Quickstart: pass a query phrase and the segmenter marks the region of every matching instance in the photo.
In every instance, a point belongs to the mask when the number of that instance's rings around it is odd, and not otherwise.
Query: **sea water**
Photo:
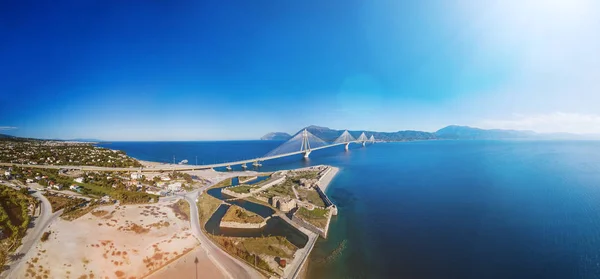
[[[365,147],[353,144],[347,153],[342,146],[312,152],[308,161],[299,156],[264,162],[261,170],[267,171],[321,164],[329,164],[342,168],[326,191],[338,208],[339,215],[333,218],[327,240],[320,239],[311,254],[308,269],[308,278],[600,278],[600,142],[586,141],[423,141],[421,142],[379,143]],[[170,162],[175,155],[177,161],[187,159],[189,163],[211,163],[260,157],[281,143],[268,141],[217,142],[118,142],[100,145],[109,148],[123,150],[137,159]]]

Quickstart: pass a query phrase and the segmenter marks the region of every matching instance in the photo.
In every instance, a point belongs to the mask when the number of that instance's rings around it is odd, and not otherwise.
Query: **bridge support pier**
[[[226,168],[228,171],[232,171],[232,168],[229,164]]]
[[[247,165],[245,163],[241,165],[242,169],[245,170],[247,169]]]
[[[345,144],[345,150],[348,151],[349,149],[349,145],[350,143],[349,142]]]
[[[366,146],[366,142],[364,140],[362,143],[363,148],[364,147]]]
[[[304,157],[305,159],[309,158],[309,154],[312,152],[310,150],[306,150],[304,153]]]

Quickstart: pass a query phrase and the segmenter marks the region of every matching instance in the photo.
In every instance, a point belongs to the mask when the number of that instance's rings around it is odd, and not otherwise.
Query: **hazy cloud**
[[[600,2],[595,0],[539,0],[523,1],[517,0],[495,1],[461,1],[463,5],[457,5],[458,13],[462,17],[451,19],[460,21],[462,35],[468,39],[468,46],[472,48],[472,60],[465,63],[472,66],[505,64],[506,70],[503,81],[489,92],[483,92],[472,98],[463,101],[472,101],[467,109],[485,108],[486,112],[482,113],[481,117],[495,119],[509,118],[514,112],[526,112],[528,116],[519,120],[520,125],[531,125],[545,121],[568,121],[585,124],[598,124],[592,114],[600,114],[597,104],[600,100],[600,56],[598,52],[600,44]],[[591,129],[595,127],[562,127],[557,124],[553,127],[559,127],[564,130],[577,130]]]
[[[0,131],[11,130],[19,129],[17,127],[11,126],[0,126]]]
[[[515,130],[532,130],[538,132],[548,133],[555,132],[562,132],[582,134],[596,134],[600,133],[600,115],[590,114],[567,113],[561,112],[556,112],[547,114],[526,115],[514,114],[512,119],[500,120],[484,120],[478,125],[484,128],[517,129]]]

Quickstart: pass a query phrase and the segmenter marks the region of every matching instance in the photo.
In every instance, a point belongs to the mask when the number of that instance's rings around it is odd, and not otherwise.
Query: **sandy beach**
[[[26,262],[17,273],[20,278],[34,278],[39,275],[43,278],[142,278],[159,269],[154,278],[162,278],[160,274],[169,274],[167,270],[160,270],[164,266],[181,258],[186,260],[198,246],[198,241],[191,235],[189,220],[182,220],[177,217],[170,206],[173,203],[161,203],[157,204],[116,206],[115,205],[100,207],[76,220],[69,222],[59,218],[48,227],[52,233],[47,241],[41,242],[22,260]],[[206,257],[197,252],[199,264],[207,274],[221,274],[220,270]]]
[[[331,169],[327,174],[322,177],[320,181],[319,186],[324,193],[325,193],[327,188],[333,179],[337,174],[339,172],[339,168],[331,166],[330,165],[330,169]]]

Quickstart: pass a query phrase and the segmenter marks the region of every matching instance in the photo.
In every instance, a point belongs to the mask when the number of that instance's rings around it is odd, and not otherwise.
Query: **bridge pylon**
[[[363,147],[365,146],[367,141],[368,141],[368,139],[365,134],[364,131],[359,137],[357,140],[357,141],[361,142]]]
[[[302,154],[308,157],[311,151],[326,148],[329,144],[316,136],[306,129],[302,129],[290,139],[265,155],[264,158],[272,159],[272,157],[279,158],[283,154],[289,154],[293,155],[298,154]]]
[[[346,130],[332,143],[337,144],[341,144],[345,143],[345,150],[348,151],[349,149],[349,144],[352,142],[356,141],[348,131],[349,130]]]
[[[302,135],[302,144],[300,150],[300,151],[304,151],[304,158],[308,158],[311,151],[308,135],[308,132],[305,128]]]

